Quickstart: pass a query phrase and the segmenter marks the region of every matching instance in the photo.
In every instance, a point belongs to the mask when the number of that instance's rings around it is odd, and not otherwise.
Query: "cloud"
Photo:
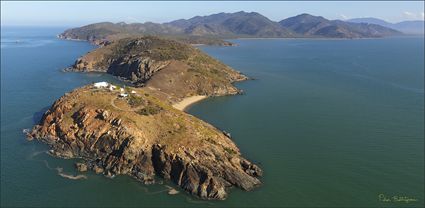
[[[422,19],[423,21],[424,17],[424,12],[418,13],[411,12],[407,11],[405,11],[402,13],[402,17],[406,19]]]
[[[403,14],[405,17],[411,18],[416,16],[414,13],[406,11],[404,11]]]
[[[347,16],[343,14],[339,14],[339,15],[343,20],[347,20],[349,18]]]
[[[403,16],[404,15],[407,17],[412,17],[416,15],[411,12],[403,12]]]

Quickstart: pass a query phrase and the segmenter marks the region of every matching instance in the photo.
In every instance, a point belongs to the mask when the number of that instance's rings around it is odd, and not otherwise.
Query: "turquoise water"
[[[79,56],[94,48],[89,43],[59,40],[54,37],[65,28],[2,28],[1,65],[1,206],[196,206],[288,206],[292,207],[321,206],[369,206],[409,206],[424,207],[424,43],[422,38],[399,38],[356,40],[234,40],[238,47],[201,47],[206,52],[256,80],[236,84],[245,91],[245,95],[207,99],[190,108],[190,113],[231,133],[245,157],[260,164],[264,171],[263,186],[251,192],[232,189],[227,201],[202,201],[183,193],[176,195],[167,195],[164,185],[143,185],[128,177],[121,176],[111,179],[90,173],[85,174],[88,179],[72,180],[61,177],[55,168],[60,167],[65,174],[76,175],[73,165],[74,161],[53,158],[43,153],[47,148],[44,144],[26,141],[21,130],[32,127],[43,111],[64,93],[76,87],[96,81],[105,80],[117,82],[113,77],[101,74],[62,73],[61,69],[67,67]],[[383,202],[378,201],[378,194],[405,196],[419,200],[408,204]]]

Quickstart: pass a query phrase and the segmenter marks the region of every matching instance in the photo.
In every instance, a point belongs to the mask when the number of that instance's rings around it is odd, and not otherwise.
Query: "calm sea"
[[[66,28],[10,28],[2,28],[1,51],[1,206],[159,206],[194,206],[253,206],[287,206],[291,207],[328,206],[374,207],[395,206],[424,207],[424,37],[353,40],[232,40],[238,47],[201,47],[205,52],[255,79],[236,84],[245,91],[244,95],[208,99],[190,108],[189,112],[221,129],[230,132],[245,157],[259,164],[264,171],[263,186],[251,192],[232,189],[228,199],[224,201],[201,201],[182,192],[177,195],[168,195],[165,185],[143,185],[124,175],[111,179],[89,172],[85,174],[88,179],[72,180],[62,176],[79,174],[73,168],[74,160],[54,159],[43,152],[48,149],[44,144],[26,141],[22,131],[32,127],[46,109],[60,96],[76,87],[96,81],[119,82],[111,76],[103,74],[64,73],[60,70],[73,63],[76,58],[94,48],[86,42],[57,40],[55,36]],[[418,200],[413,202],[383,202],[379,200],[379,195],[389,198],[395,196]]]

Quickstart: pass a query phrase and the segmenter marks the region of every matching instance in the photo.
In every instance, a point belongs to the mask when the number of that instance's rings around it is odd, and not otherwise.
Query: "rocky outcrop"
[[[226,199],[228,187],[235,186],[248,191],[261,184],[259,178],[262,174],[262,170],[257,166],[241,156],[239,150],[230,138],[214,127],[192,116],[177,110],[155,98],[142,88],[130,88],[138,100],[145,100],[135,105],[131,99],[117,98],[118,92],[86,86],[68,93],[55,102],[52,106],[44,115],[40,123],[34,127],[28,135],[30,139],[35,138],[50,145],[52,155],[63,158],[82,158],[85,162],[76,164],[76,168],[81,171],[90,169],[97,173],[112,177],[120,174],[129,175],[146,184],[155,183],[155,175],[171,181],[184,190],[203,199]],[[161,110],[141,113],[140,109],[153,109],[154,107]]]
[[[108,73],[109,73],[115,76],[128,78],[133,83],[137,85],[141,85],[151,78],[154,74],[156,72],[168,65],[169,61],[161,61],[157,62],[147,57],[148,58],[125,59],[127,58],[120,59],[113,62],[108,69]]]
[[[83,172],[87,171],[88,169],[87,165],[83,163],[76,163],[75,166],[78,171]]]

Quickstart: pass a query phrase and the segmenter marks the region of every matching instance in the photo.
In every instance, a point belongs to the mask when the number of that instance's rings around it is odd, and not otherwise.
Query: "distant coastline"
[[[129,24],[122,22],[117,23],[107,22],[101,22],[68,29],[62,33],[57,37],[67,39],[72,39],[87,40],[97,45],[108,44],[118,39],[140,36],[159,36],[164,38],[176,40],[196,46],[203,45],[234,46],[223,39],[272,39],[276,38],[313,39],[340,39],[338,40],[357,39],[378,38],[403,35],[402,32],[376,24],[346,22],[341,20],[330,20],[325,18],[304,13],[278,21],[273,21],[257,12],[247,12],[241,11],[233,13],[220,13],[207,16],[195,17],[188,19],[181,19],[165,23],[133,23]]]

